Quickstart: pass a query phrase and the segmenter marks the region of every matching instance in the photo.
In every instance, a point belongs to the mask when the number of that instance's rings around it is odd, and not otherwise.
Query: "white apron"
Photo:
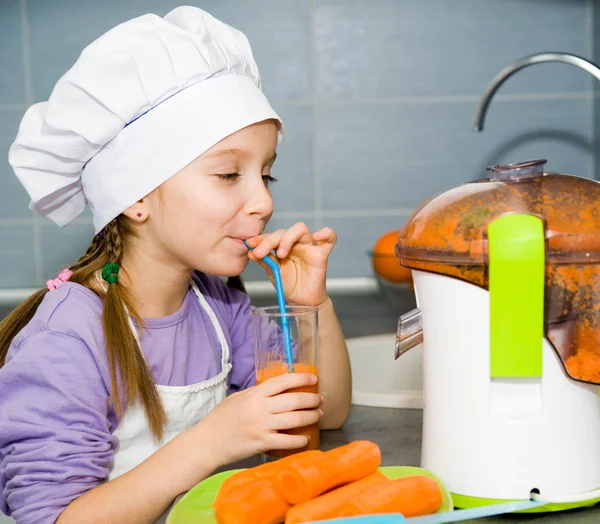
[[[113,434],[120,439],[109,475],[109,481],[129,471],[148,458],[163,445],[202,419],[219,403],[226,397],[228,389],[228,377],[232,366],[229,360],[230,351],[221,326],[215,314],[192,280],[191,286],[201,306],[208,315],[217,334],[221,347],[221,371],[217,376],[202,382],[187,386],[170,386],[156,385],[166,413],[167,421],[162,442],[158,443],[151,432],[142,406],[138,403],[131,405],[126,411]],[[130,326],[139,345],[139,341],[134,324],[130,318]],[[166,518],[165,513],[157,523],[164,523]]]

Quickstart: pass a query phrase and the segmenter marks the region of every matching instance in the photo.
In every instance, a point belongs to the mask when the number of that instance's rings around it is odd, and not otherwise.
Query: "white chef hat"
[[[156,188],[220,140],[249,125],[273,118],[279,123],[279,140],[283,132],[283,124],[260,89],[260,75],[247,39],[243,33],[221,22],[199,8],[185,6],[173,10],[163,18],[149,14],[130,20],[115,27],[86,47],[72,68],[58,81],[48,101],[32,105],[24,116],[17,136],[9,151],[9,162],[31,198],[31,207],[63,227],[90,205],[96,232],[129,207]]]

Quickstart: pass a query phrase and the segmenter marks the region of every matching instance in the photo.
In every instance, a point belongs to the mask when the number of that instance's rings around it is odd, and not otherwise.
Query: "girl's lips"
[[[257,235],[249,235],[234,237],[230,237],[233,238],[235,240],[239,240],[243,242],[244,241],[255,237],[260,235],[260,233],[255,234]]]
[[[245,236],[247,237],[231,237],[233,241],[234,241],[241,246],[247,251],[248,249],[244,243],[245,240],[253,237],[249,236]]]

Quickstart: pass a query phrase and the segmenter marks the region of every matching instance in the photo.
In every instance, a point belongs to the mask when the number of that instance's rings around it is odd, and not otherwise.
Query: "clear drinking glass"
[[[318,308],[308,306],[286,306],[286,313],[282,314],[277,306],[254,308],[253,313],[254,343],[256,376],[257,385],[273,377],[289,372],[310,373],[318,376],[318,371],[316,363],[318,339]],[[305,434],[310,437],[309,443],[303,448],[292,450],[276,450],[270,451],[263,455],[263,461],[275,460],[296,453],[319,448],[319,423],[308,426],[284,431],[283,433],[295,435]],[[290,368],[286,355],[283,324],[287,318],[292,349],[292,364]],[[292,391],[318,393],[319,389],[318,381],[315,385],[289,390]]]

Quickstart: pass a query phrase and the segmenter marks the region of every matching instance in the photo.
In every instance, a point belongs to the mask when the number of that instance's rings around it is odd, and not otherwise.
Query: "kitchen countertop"
[[[333,431],[321,431],[321,447],[323,451],[357,440],[370,440],[380,445],[383,466],[419,466],[422,429],[422,410],[406,409],[393,409],[352,406],[348,420],[342,429]],[[600,504],[590,508],[543,514],[515,514],[470,521],[485,524],[500,524],[523,523],[548,524],[556,523],[583,524],[600,523]],[[259,463],[258,457],[252,458],[223,469],[232,469],[236,467],[249,467]]]
[[[321,449],[325,450],[348,443],[354,440],[366,439],[377,443],[382,451],[382,466],[419,466],[422,429],[422,410],[394,409],[352,406],[349,418],[342,429],[334,431],[321,431]],[[590,508],[586,508],[564,512],[525,515],[514,514],[471,521],[485,524],[507,524],[521,522],[540,524],[562,523],[577,524],[600,523],[600,504]]]

